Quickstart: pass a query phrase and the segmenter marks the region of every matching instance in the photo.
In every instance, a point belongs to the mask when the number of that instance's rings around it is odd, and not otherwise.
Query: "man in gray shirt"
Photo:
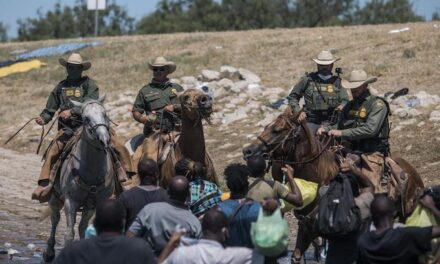
[[[187,264],[227,264],[231,263],[244,264],[263,264],[265,259],[264,256],[252,249],[244,247],[223,247],[228,235],[228,220],[224,213],[213,208],[206,212],[202,221],[203,231],[203,238],[189,245],[185,245],[188,240],[188,239],[180,241],[181,237],[183,233],[175,232],[167,246],[159,257],[157,263],[174,264],[184,263]],[[178,247],[181,241],[182,246]],[[273,199],[273,203],[278,204]]]
[[[189,194],[189,184],[186,178],[182,176],[175,176],[172,180],[169,186],[168,193],[170,200],[169,202],[158,202],[149,204],[141,210],[127,232],[127,236],[131,236],[144,237],[150,244],[157,256],[166,245],[175,229],[185,229],[188,237],[195,238],[200,238],[202,234],[202,230],[200,222],[191,212],[185,204],[185,202]]]

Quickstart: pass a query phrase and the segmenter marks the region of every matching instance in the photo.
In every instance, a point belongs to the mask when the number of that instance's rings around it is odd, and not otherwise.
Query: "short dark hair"
[[[220,234],[223,228],[229,227],[228,226],[228,220],[225,214],[221,211],[215,208],[210,208],[204,215],[202,222],[202,230],[204,234],[208,233],[215,234]]]
[[[185,158],[176,162],[175,167],[175,175],[180,175],[184,176],[189,180],[191,181],[192,179],[199,178],[205,179],[206,170],[202,162],[196,162],[186,158]]]
[[[109,199],[102,201],[97,205],[96,210],[96,214],[94,222],[94,225],[97,231],[98,235],[102,233],[107,231],[112,232],[122,232],[125,224],[125,211],[122,204],[119,200],[112,199]]]
[[[172,178],[168,187],[168,193],[170,198],[181,202],[185,202],[190,193],[189,187],[189,183],[187,178],[179,175]]]
[[[226,167],[224,171],[224,175],[226,180],[226,184],[229,189],[232,193],[242,194],[246,194],[248,190],[249,186],[248,177],[250,173],[248,167],[242,164],[235,163]]]
[[[395,207],[394,202],[386,195],[388,194],[380,193],[374,195],[374,198],[371,204],[370,208],[372,219],[375,225],[380,222],[381,219],[388,218],[393,218],[396,210]]]
[[[247,165],[250,171],[251,176],[257,177],[261,177],[265,175],[266,169],[266,163],[265,159],[261,156],[251,156],[247,161]]]
[[[157,164],[154,160],[148,158],[144,158],[139,161],[138,168],[138,172],[141,183],[143,182],[145,178],[153,178],[155,179],[151,179],[157,183],[157,176],[159,172],[159,168]]]

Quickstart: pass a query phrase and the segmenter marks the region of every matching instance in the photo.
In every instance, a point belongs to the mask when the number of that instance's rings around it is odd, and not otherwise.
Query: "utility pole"
[[[96,0],[95,5],[95,20],[94,35],[96,38],[98,35],[98,23],[99,19],[98,18],[99,14],[98,9],[98,0]]]
[[[106,6],[106,0],[88,0],[87,3],[87,9],[95,12],[94,34],[94,35],[96,38],[99,34],[99,10],[105,10]]]

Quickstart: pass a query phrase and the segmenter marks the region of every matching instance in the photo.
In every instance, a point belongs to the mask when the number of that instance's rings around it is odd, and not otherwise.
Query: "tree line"
[[[125,8],[119,5],[113,0],[107,6],[106,10],[100,11],[99,22],[100,36],[107,36],[134,34],[168,33],[179,32],[239,30],[270,28],[283,28],[373,24],[415,22],[424,20],[424,18],[415,14],[410,0],[369,0],[362,7],[357,0],[212,0],[162,0],[158,2],[156,10],[136,23],[134,18],[130,16]],[[94,35],[94,12],[87,10],[86,0],[77,0],[72,8],[68,6],[63,7],[58,3],[54,5],[53,9],[44,13],[38,11],[38,17],[18,20],[17,40],[22,41],[48,39],[85,37]],[[7,27],[0,22],[0,41],[7,41]],[[439,19],[439,15],[436,11],[432,17],[433,21]]]

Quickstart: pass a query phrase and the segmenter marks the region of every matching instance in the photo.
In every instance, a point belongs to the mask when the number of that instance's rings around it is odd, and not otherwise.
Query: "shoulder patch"
[[[380,100],[377,100],[375,104],[376,104],[376,106],[381,108],[385,106],[385,102],[384,104],[383,100],[379,99]]]

